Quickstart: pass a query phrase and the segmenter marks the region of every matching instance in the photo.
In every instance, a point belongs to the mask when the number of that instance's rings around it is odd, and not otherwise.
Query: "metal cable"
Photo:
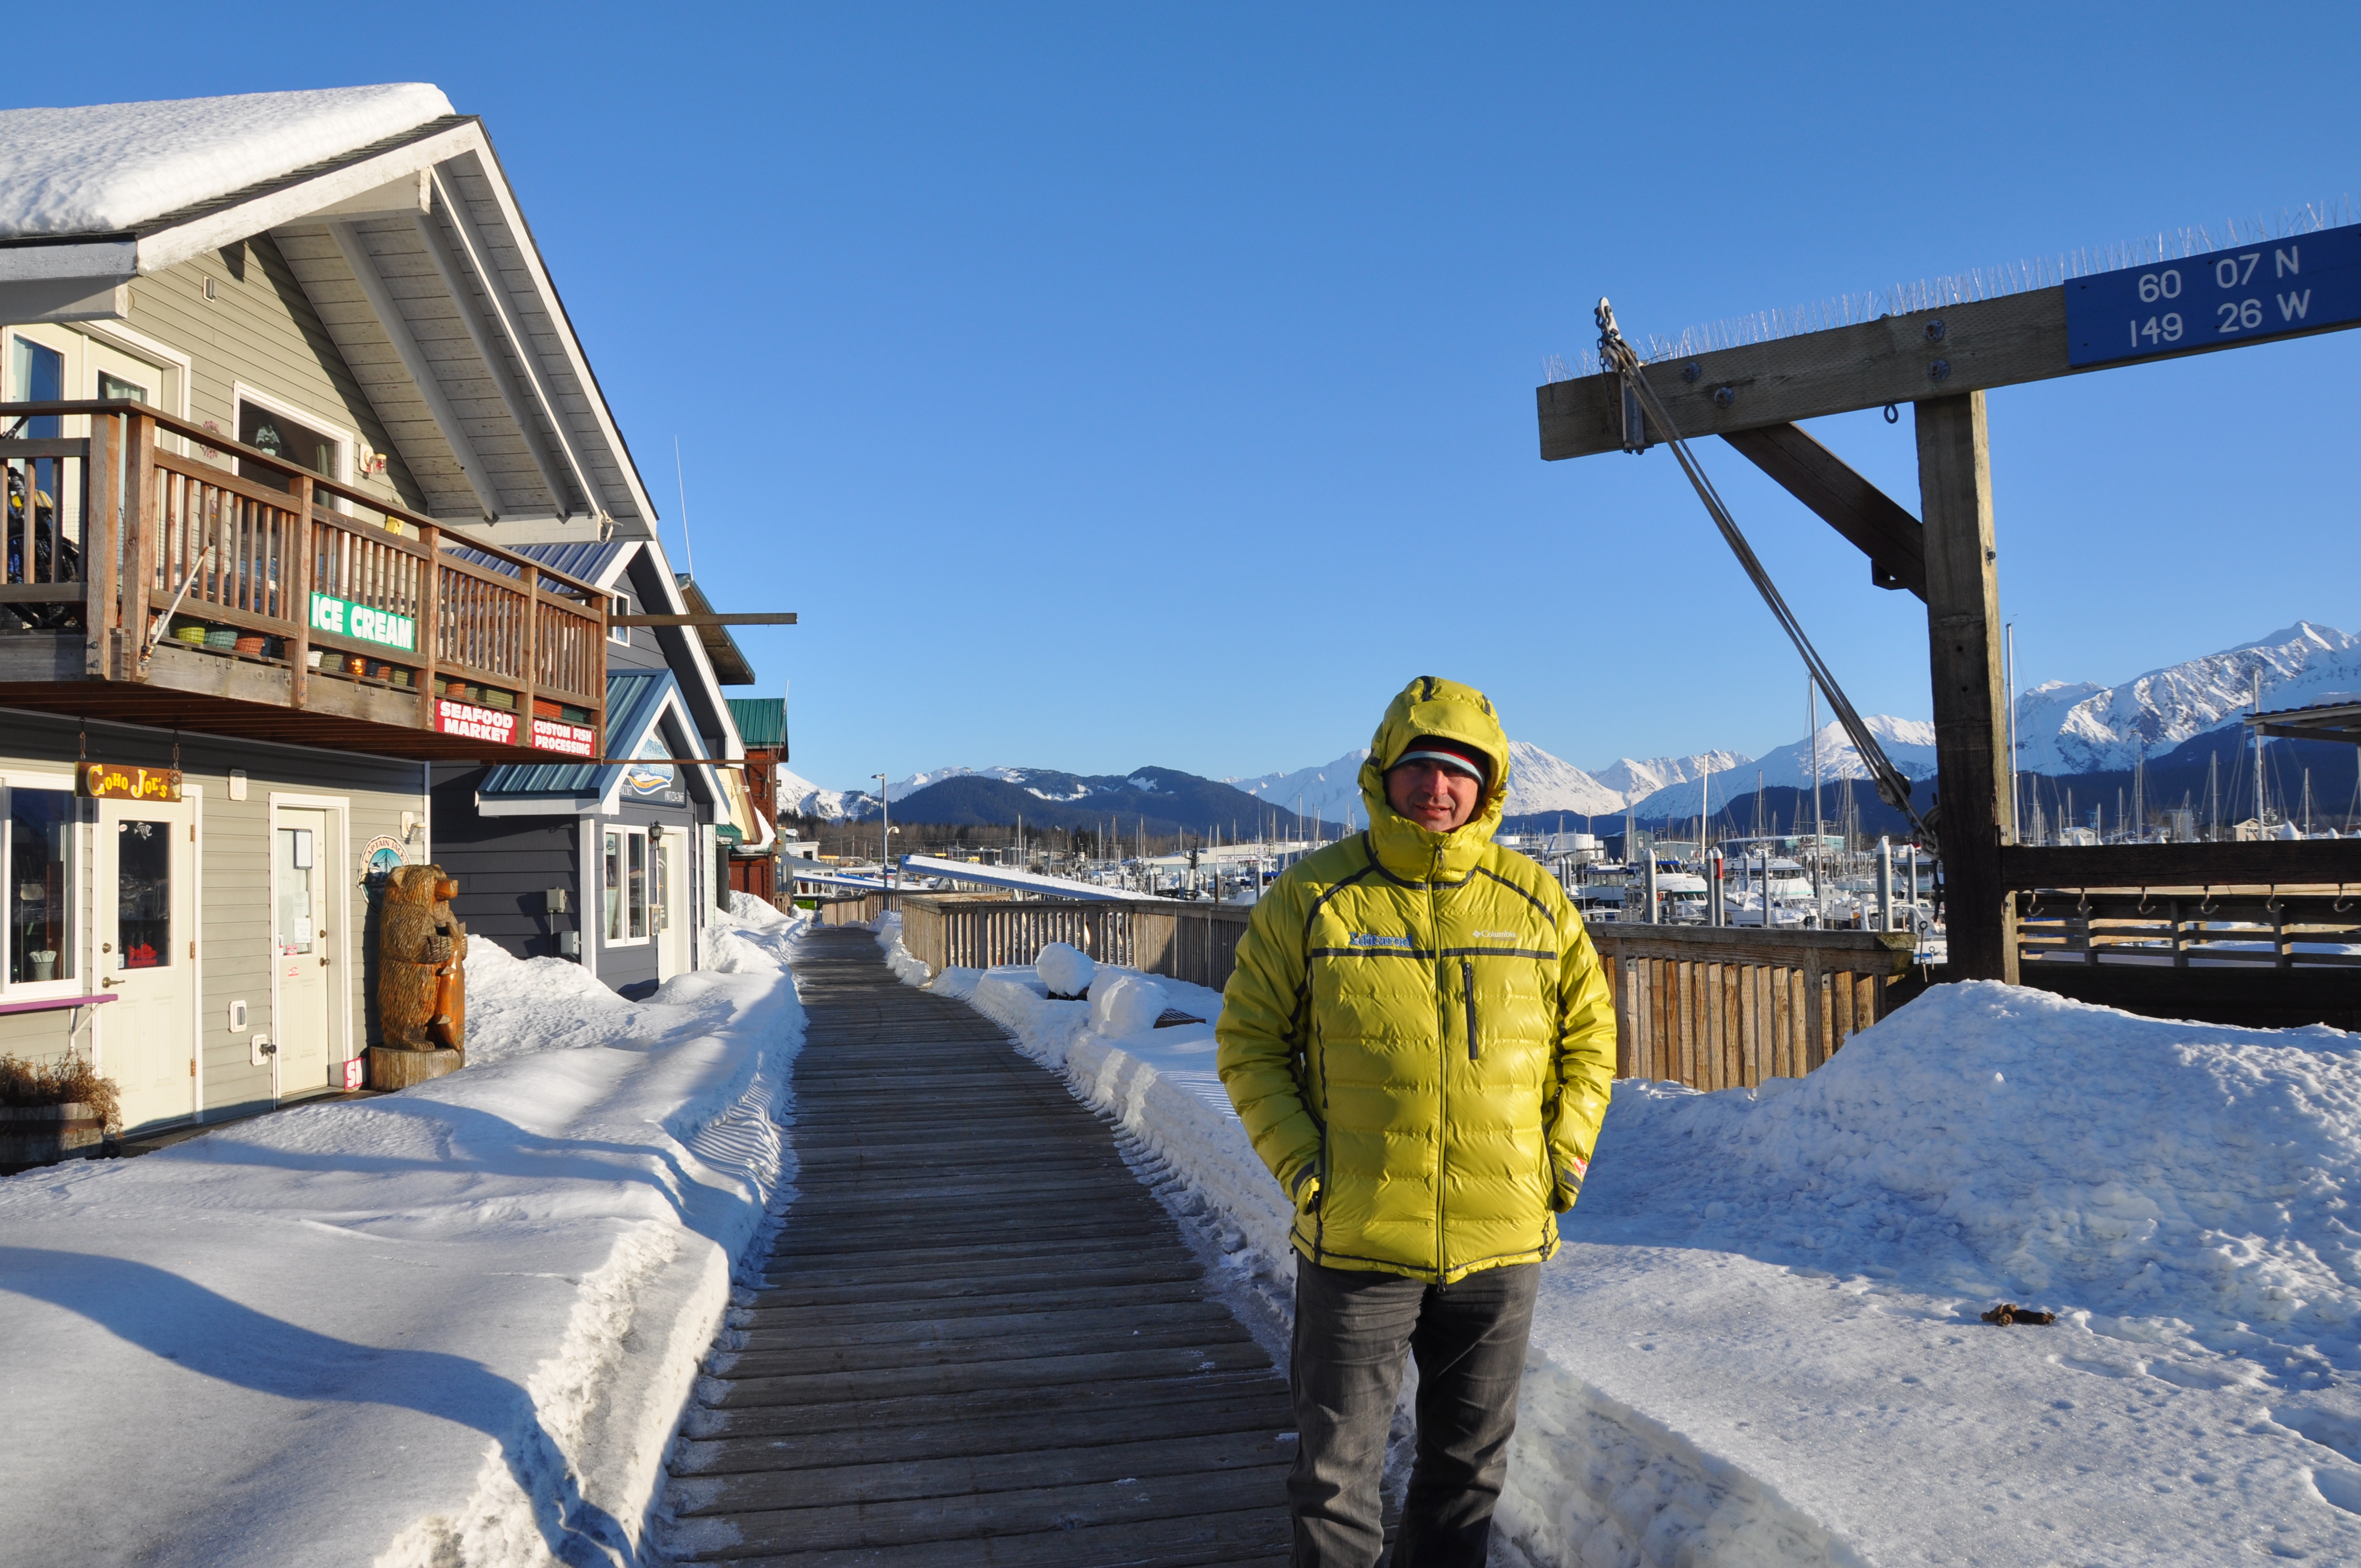
[[[1614,371],[1642,404],[1644,417],[1657,425],[1724,540],[1795,648],[1856,749],[1882,800],[1907,817],[1923,843],[1932,850],[1938,845],[1931,817],[1921,815],[1911,803],[1911,781],[1895,767],[1847,697],[1737,525],[1728,507],[1695,457],[1664,405],[1641,372],[1640,357],[1620,333],[1609,302],[1602,297],[1593,313],[1600,330],[1599,351],[1602,365]]]

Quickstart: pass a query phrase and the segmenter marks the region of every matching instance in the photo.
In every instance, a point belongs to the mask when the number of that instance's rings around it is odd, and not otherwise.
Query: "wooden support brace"
[[[1908,511],[1796,425],[1784,423],[1724,433],[1723,439],[1871,558],[1872,584],[1887,589],[1907,589],[1923,600],[1927,598],[1924,528]]]

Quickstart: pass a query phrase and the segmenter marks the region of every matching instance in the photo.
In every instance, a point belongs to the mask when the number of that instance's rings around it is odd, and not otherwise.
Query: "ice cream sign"
[[[416,651],[415,620],[314,591],[310,598],[310,627],[314,630],[405,652]]]

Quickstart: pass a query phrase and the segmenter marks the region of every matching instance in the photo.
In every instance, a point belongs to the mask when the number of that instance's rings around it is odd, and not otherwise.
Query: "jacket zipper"
[[[1449,1135],[1448,1097],[1449,1062],[1442,960],[1438,960],[1437,991],[1439,1073],[1436,1178],[1435,1266],[1438,1282],[1446,1273],[1446,1234],[1445,1194],[1447,1184],[1447,1153]],[[1439,949],[1443,945],[1443,927],[1435,883],[1444,868],[1442,855],[1438,850],[1429,874],[1430,930]]]
[[[1461,966],[1466,1014],[1468,1059],[1473,1062],[1478,1059],[1478,1038],[1476,1000],[1474,994],[1472,960],[1463,959]]]

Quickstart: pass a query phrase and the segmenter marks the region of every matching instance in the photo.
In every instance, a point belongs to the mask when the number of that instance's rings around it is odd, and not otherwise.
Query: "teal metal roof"
[[[607,724],[602,744],[609,757],[634,755],[642,749],[664,706],[666,695],[677,693],[677,685],[669,671],[620,671],[609,674]],[[602,798],[625,764],[566,763],[503,764],[489,771],[477,791],[479,795],[514,799],[528,796]]]
[[[728,698],[727,702],[734,723],[743,742],[750,747],[771,747],[784,750],[786,745],[785,699],[782,698]]]

